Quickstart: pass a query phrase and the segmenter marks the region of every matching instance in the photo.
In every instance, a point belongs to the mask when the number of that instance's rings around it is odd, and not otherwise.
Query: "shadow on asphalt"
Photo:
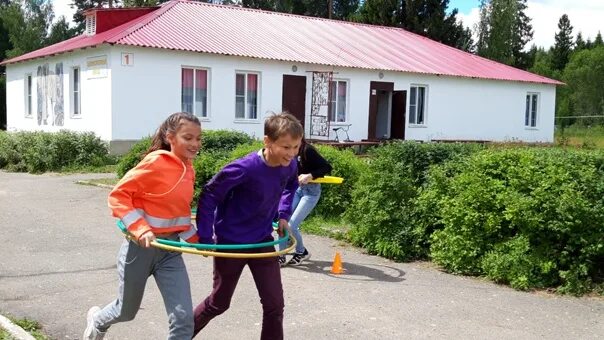
[[[365,265],[345,262],[343,263],[344,273],[340,274],[334,274],[330,272],[332,263],[327,261],[322,261],[308,260],[297,266],[292,266],[290,265],[282,268],[282,270],[287,270],[294,269],[324,274],[336,278],[345,280],[364,281],[400,282],[404,281],[405,272],[399,269],[383,265],[369,264]]]

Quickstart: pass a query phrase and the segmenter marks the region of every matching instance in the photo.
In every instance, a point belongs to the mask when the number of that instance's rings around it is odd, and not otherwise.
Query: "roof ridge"
[[[122,30],[118,30],[114,35],[105,39],[105,41],[112,44],[132,34],[141,29],[152,22],[157,19],[171,8],[180,1],[169,1],[159,6],[157,10],[152,11],[138,18],[132,20],[123,24],[124,25],[132,25]],[[137,22],[133,24],[133,21],[137,21]],[[119,27],[123,25],[117,26]]]
[[[231,5],[215,4],[198,1],[190,0],[171,0],[166,3],[176,2],[181,3],[185,3],[202,6],[228,8],[228,9],[245,11],[266,13],[272,15],[273,15],[302,18],[302,19],[319,21],[332,22],[338,24],[347,24],[355,26],[362,26],[375,28],[379,28],[391,30],[400,30],[409,33],[414,33],[399,27],[385,26],[343,20],[309,16],[308,15],[296,14],[284,12],[271,11],[267,10],[250,8]]]

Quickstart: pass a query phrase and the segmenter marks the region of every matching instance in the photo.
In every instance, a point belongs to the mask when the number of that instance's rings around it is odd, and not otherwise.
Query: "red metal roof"
[[[156,10],[124,24],[93,36],[81,36],[2,62],[8,64],[103,44],[116,44],[189,51],[343,67],[430,74],[462,77],[556,84],[560,82],[467,53],[398,28],[376,26],[220,5],[215,5],[193,1],[175,0],[166,3]]]

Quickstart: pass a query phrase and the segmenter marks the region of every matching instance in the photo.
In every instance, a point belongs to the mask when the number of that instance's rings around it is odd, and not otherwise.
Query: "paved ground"
[[[286,299],[285,333],[287,339],[562,339],[604,339],[604,300],[597,298],[575,298],[520,292],[480,280],[444,274],[422,263],[400,264],[364,254],[360,251],[326,238],[308,236],[305,241],[313,254],[311,262],[305,267],[283,269],[283,276]],[[0,313],[39,320],[55,339],[75,339],[80,337],[85,324],[85,314],[90,305],[110,302],[116,291],[115,258],[122,238],[106,207],[107,189],[73,184],[76,180],[94,178],[100,175],[73,175],[69,176],[16,174],[0,172],[0,215],[2,219],[0,259]],[[205,339],[258,339],[260,334],[261,311],[259,301],[249,271],[245,271],[229,311],[216,319],[197,337]],[[166,339],[166,318],[160,296],[154,282],[150,280],[140,313],[134,321],[114,326],[108,335],[107,339]],[[211,260],[200,256],[185,255],[192,282],[194,303],[201,301],[211,289]],[[346,274],[337,276],[331,275],[329,269],[336,250],[341,252]]]

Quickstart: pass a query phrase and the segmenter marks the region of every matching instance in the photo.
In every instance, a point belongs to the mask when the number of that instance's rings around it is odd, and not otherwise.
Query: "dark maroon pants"
[[[223,313],[228,309],[237,284],[244,267],[248,265],[250,269],[259,294],[263,310],[263,316],[261,336],[261,340],[278,340],[283,339],[283,322],[284,302],[280,268],[277,257],[250,259],[239,259],[214,257],[213,291],[207,298],[194,309],[194,337],[215,317]],[[274,252],[274,247],[254,249],[247,252]]]

